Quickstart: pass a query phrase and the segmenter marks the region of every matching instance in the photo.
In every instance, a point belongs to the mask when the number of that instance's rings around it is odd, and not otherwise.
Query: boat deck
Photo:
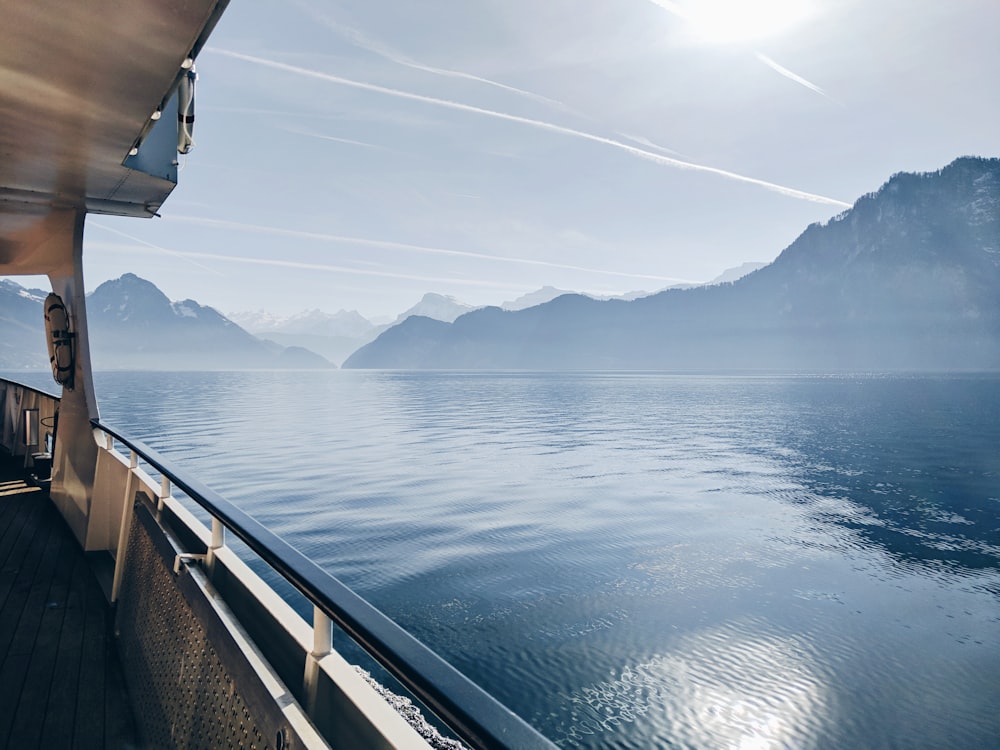
[[[137,746],[135,725],[125,690],[123,674],[112,639],[113,614],[83,552],[45,491],[24,482],[19,461],[0,453],[0,748],[124,748]]]

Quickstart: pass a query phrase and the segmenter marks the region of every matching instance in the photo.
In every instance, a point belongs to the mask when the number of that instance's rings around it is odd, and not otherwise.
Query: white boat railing
[[[537,731],[353,591],[263,525],[143,443],[96,419],[91,423],[99,446],[93,496],[103,500],[100,523],[108,525],[107,538],[119,540],[110,552],[116,561],[110,588],[111,601],[118,599],[124,574],[125,547],[138,497],[146,498],[158,519],[182,540],[185,552],[178,555],[178,563],[197,562],[320,732],[333,744],[348,742],[352,746],[426,749],[429,745],[334,648],[333,634],[337,626],[467,745],[473,748],[550,748],[555,747]],[[57,415],[59,399],[35,389],[0,380],[4,403],[0,437],[8,450],[17,449],[17,432],[25,433],[24,416],[17,417],[17,409],[34,408],[47,418]],[[311,626],[226,543],[231,534],[239,539],[270,568],[307,599],[313,609]],[[174,497],[175,488],[208,514],[209,524],[202,523],[187,505]],[[22,441],[18,455],[27,450]]]
[[[128,563],[127,544],[135,510],[143,503],[183,546],[174,566],[197,564],[326,741],[335,746],[401,748],[432,747],[333,646],[336,625],[459,738],[472,748],[551,748],[553,743],[357,594],[259,522],[141,442],[96,419],[92,423],[98,448],[94,479],[91,523],[101,524],[109,545],[115,568],[107,588],[112,604],[119,598]],[[0,445],[30,466],[34,435],[57,424],[60,398],[37,389],[0,378]],[[307,622],[226,543],[232,534],[312,605],[312,624]],[[207,526],[191,511],[198,506],[207,513]],[[195,506],[190,506],[173,496],[178,488]]]
[[[225,538],[227,532],[234,534],[264,562],[310,601],[314,610],[311,642],[303,672],[302,704],[319,714],[320,674],[323,660],[332,654],[332,624],[336,624],[471,748],[550,748],[554,746],[537,731],[352,590],[264,526],[210,488],[178,469],[153,449],[96,420],[92,426],[106,437],[105,451],[113,452],[112,439],[130,450],[128,472],[148,486],[154,483],[139,466],[139,458],[162,476],[157,503],[161,511],[169,505],[171,483],[211,516],[212,530],[203,542],[206,568],[210,570],[226,549]],[[126,496],[131,496],[134,486],[127,481]],[[123,503],[123,517],[127,516],[131,503]],[[172,504],[172,512],[178,513],[178,504]],[[190,517],[185,523],[198,522]],[[116,582],[122,574],[116,570]]]

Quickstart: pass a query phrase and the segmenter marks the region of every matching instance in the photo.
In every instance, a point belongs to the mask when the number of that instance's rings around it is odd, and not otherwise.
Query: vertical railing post
[[[21,428],[21,424],[22,410],[19,406],[22,400],[22,394],[20,388],[16,392],[16,404],[19,405],[15,409],[12,415],[12,424],[11,445],[10,450],[12,456],[17,456],[18,442],[18,434]]]
[[[305,662],[304,685],[305,705],[307,713],[311,716],[315,715],[316,710],[320,668],[319,664],[321,659],[333,651],[333,638],[332,621],[318,606],[314,606],[313,629],[313,647],[311,652],[307,654]]]
[[[211,549],[218,549],[225,545],[225,527],[221,521],[217,518],[213,516],[212,521],[212,526]]]
[[[32,455],[32,448],[38,449],[40,420],[37,397],[31,400],[35,404],[30,407],[22,406],[23,411],[22,428],[23,433],[22,440],[25,450],[24,455],[23,468],[27,469],[29,462],[33,464]]]
[[[158,521],[161,520],[162,513],[166,499],[171,496],[171,483],[169,478],[165,475],[161,477],[161,485],[156,508],[156,516]]]
[[[214,575],[216,556],[216,551],[225,545],[225,527],[219,519],[213,516],[212,518],[211,537],[211,541],[207,551],[206,560],[206,568],[210,577]]]
[[[133,449],[130,453],[130,460],[124,496],[118,543],[116,552],[114,573],[111,596],[111,604],[117,602],[124,570],[127,542],[131,524],[133,507],[133,481],[138,464],[138,456]]]

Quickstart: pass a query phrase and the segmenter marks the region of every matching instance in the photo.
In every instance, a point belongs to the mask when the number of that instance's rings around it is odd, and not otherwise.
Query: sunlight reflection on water
[[[618,677],[563,696],[570,709],[567,726],[563,730],[563,740],[573,743],[599,732],[616,732],[623,724],[643,721],[659,736],[670,737],[682,747],[772,748],[809,747],[821,733],[824,717],[829,717],[822,677],[809,657],[809,645],[796,638],[760,635],[770,629],[767,623],[731,623],[680,639],[673,652],[624,669]]]

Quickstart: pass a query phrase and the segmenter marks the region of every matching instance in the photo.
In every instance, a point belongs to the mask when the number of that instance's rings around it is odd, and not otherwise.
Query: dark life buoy
[[[54,293],[50,293],[45,300],[45,319],[48,349],[53,376],[56,382],[68,389],[72,390],[73,386],[75,366],[75,349],[74,344],[75,334],[71,331],[70,316],[61,298]]]

